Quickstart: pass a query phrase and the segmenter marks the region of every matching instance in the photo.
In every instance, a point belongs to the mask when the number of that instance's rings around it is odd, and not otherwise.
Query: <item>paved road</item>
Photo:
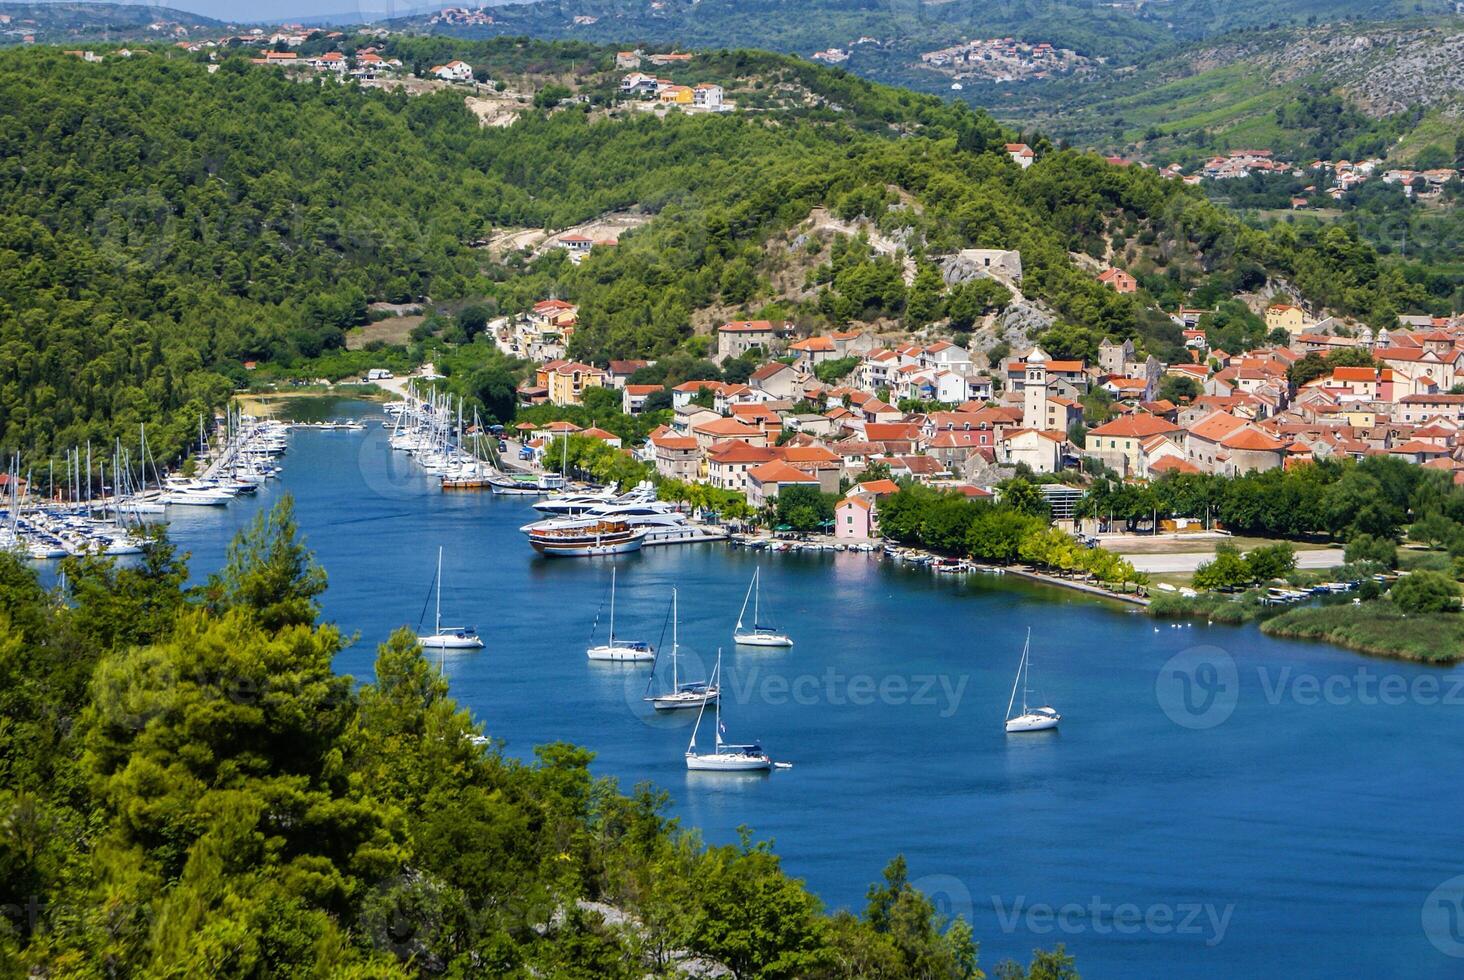
[[[1213,558],[1213,552],[1184,552],[1163,554],[1132,554],[1124,555],[1137,570],[1150,573],[1192,572],[1201,564]],[[1296,552],[1298,568],[1325,568],[1341,564],[1344,560],[1342,549],[1301,550]]]

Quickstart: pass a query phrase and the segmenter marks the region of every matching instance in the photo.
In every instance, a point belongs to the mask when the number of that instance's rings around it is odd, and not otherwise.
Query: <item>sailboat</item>
[[[760,567],[755,571],[736,624],[733,636],[734,642],[739,645],[771,647],[791,647],[794,643],[789,636],[759,622],[760,592]],[[751,629],[744,627],[744,618],[750,601],[753,608],[753,616]]]
[[[586,653],[589,660],[596,661],[621,662],[637,662],[654,661],[656,656],[654,648],[647,642],[623,640],[617,638],[615,632],[615,616],[616,570],[612,568],[612,578],[610,600],[609,636],[605,644],[588,647]]]
[[[1029,628],[1006,716],[1005,729],[1006,733],[1016,733],[1049,730],[1057,727],[1062,717],[1050,706],[1031,708],[1028,704],[1030,668],[1030,628]],[[1022,694],[1021,713],[1013,717],[1013,708],[1016,702],[1017,691],[1020,686]]]
[[[436,589],[436,613],[433,633],[429,635],[418,635],[418,641],[422,647],[439,650],[458,649],[481,649],[484,645],[475,628],[471,627],[442,627],[441,621],[442,562],[443,550],[440,546],[435,583]]]
[[[706,704],[702,704],[685,756],[687,770],[694,771],[733,772],[766,771],[771,770],[775,764],[758,743],[744,744],[734,744],[723,741],[724,728],[720,716],[720,698],[714,700],[715,739],[713,752],[704,754],[696,752],[696,739],[705,710]],[[719,651],[711,682],[714,687],[719,684],[721,665],[721,651]],[[787,767],[786,763],[778,763],[778,767]]]
[[[670,690],[666,693],[646,696],[643,700],[650,702],[657,711],[670,711],[703,707],[709,701],[716,701],[719,697],[719,689],[704,681],[681,683],[679,675],[679,618],[677,590],[672,588],[672,627],[673,641],[671,650],[672,682]],[[652,676],[647,686],[647,691],[655,681],[654,666]]]

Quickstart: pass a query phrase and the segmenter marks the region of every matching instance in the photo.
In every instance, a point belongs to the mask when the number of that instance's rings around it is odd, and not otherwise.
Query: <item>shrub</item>
[[[1393,541],[1367,534],[1360,534],[1352,538],[1346,545],[1344,554],[1347,562],[1370,561],[1378,562],[1392,568],[1397,566],[1397,547]]]
[[[1400,578],[1388,592],[1393,604],[1405,612],[1414,613],[1439,612],[1453,612],[1459,610],[1459,587],[1456,581],[1441,573],[1429,571],[1418,571]]]

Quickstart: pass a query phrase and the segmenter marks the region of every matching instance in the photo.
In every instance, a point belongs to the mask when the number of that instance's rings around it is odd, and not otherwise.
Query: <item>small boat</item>
[[[679,618],[677,590],[672,588],[672,625],[673,641],[671,649],[672,681],[669,692],[643,697],[658,711],[671,711],[703,707],[709,701],[716,701],[719,697],[719,689],[706,681],[681,683],[679,673]],[[647,686],[647,692],[655,681],[655,666]]]
[[[606,643],[590,647],[585,651],[589,660],[604,662],[653,662],[656,658],[656,652],[650,644],[642,641],[619,640],[615,633],[615,615],[616,573],[613,568],[610,595],[610,608],[609,635]]]
[[[755,571],[736,624],[733,636],[734,642],[739,645],[771,647],[790,647],[794,644],[790,637],[770,626],[759,624],[760,590],[760,567]],[[744,618],[750,600],[754,614],[751,630],[744,627]]]
[[[442,556],[443,552],[440,546],[435,580],[436,598],[436,609],[434,630],[431,634],[418,636],[418,642],[423,648],[441,650],[481,649],[484,645],[475,628],[471,627],[441,627]]]
[[[641,550],[648,532],[645,527],[635,527],[625,522],[613,521],[598,521],[590,524],[567,527],[535,527],[527,532],[531,546],[546,557],[589,557],[630,553]]]
[[[1030,665],[1030,628],[1027,636],[1008,708],[1005,729],[1007,733],[1029,732],[1056,729],[1062,717],[1050,706],[1032,708],[1028,706]],[[1022,692],[1021,713],[1013,717],[1012,713],[1019,686]]]
[[[696,748],[696,739],[705,710],[706,704],[702,704],[685,756],[686,767],[690,771],[730,772],[747,772],[768,771],[774,768],[774,763],[758,743],[734,744],[723,741],[724,728],[720,716],[720,698],[713,701],[715,714],[715,732],[714,751],[710,753],[697,753]],[[716,686],[720,680],[721,654],[719,649],[717,662],[712,677],[711,685]]]
[[[524,495],[541,496],[562,490],[565,484],[562,475],[550,472],[542,474],[536,478],[528,475],[524,478],[515,478],[507,475],[490,478],[490,488],[493,493],[501,495]]]

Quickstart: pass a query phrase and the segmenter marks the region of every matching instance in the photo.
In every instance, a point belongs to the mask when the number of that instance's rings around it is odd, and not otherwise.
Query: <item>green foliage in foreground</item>
[[[1263,632],[1275,636],[1321,640],[1366,653],[1434,663],[1452,663],[1464,658],[1464,617],[1454,612],[1408,613],[1389,601],[1369,601],[1357,605],[1347,604],[1295,608],[1265,621],[1261,627]]]
[[[261,518],[232,545],[226,566],[200,590],[184,591],[185,562],[164,540],[135,568],[92,556],[66,562],[71,602],[43,590],[31,568],[0,552],[0,903],[36,914],[6,920],[0,935],[0,972],[7,976],[495,976],[667,977],[684,954],[725,962],[740,977],[980,977],[970,926],[941,918],[896,859],[870,893],[866,914],[827,916],[801,882],[786,875],[768,844],[709,845],[661,815],[668,797],[646,785],[627,796],[588,769],[593,754],[566,744],[541,746],[531,764],[506,757],[462,707],[405,628],[379,648],[372,681],[359,687],[330,666],[349,639],[314,618],[325,575],[299,542],[287,504]],[[1043,976],[1073,976],[1061,947],[1033,963]],[[631,927],[607,921],[605,905],[629,914]]]

